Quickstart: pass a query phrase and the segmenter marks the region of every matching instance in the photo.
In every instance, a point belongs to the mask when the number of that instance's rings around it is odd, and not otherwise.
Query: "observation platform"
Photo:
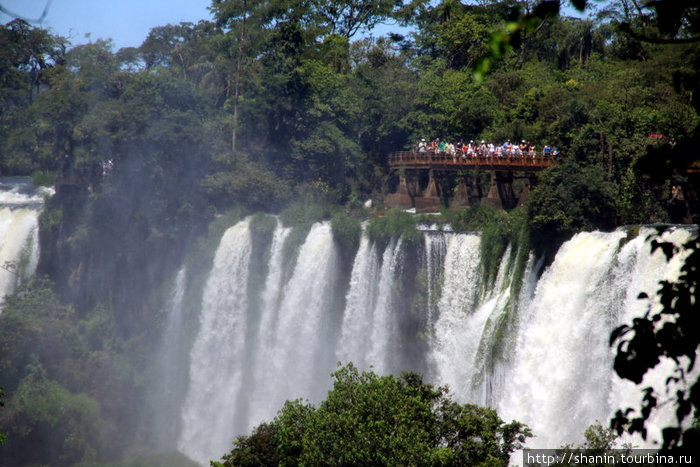
[[[388,161],[390,168],[398,175],[399,181],[396,191],[385,198],[385,204],[390,207],[405,209],[414,207],[417,212],[434,212],[439,210],[441,206],[464,207],[479,203],[502,209],[510,209],[523,204],[536,180],[535,174],[555,164],[555,157],[548,154],[499,155],[495,154],[478,155],[409,151],[400,151],[389,154]],[[519,197],[515,196],[513,182],[516,178],[524,180],[519,189]],[[486,183],[481,179],[485,173],[490,173],[490,186],[486,189]]]
[[[463,170],[473,169],[488,171],[494,170],[503,171],[532,172],[543,170],[555,164],[554,157],[550,155],[534,154],[501,156],[493,155],[479,155],[471,156],[453,155],[445,153],[436,153],[412,151],[391,152],[388,160],[389,166],[418,169]]]

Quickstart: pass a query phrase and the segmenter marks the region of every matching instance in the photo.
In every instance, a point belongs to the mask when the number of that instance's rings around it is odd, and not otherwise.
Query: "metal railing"
[[[448,168],[452,169],[467,168],[501,169],[506,170],[541,170],[555,164],[554,156],[541,154],[503,155],[491,154],[483,155],[457,154],[411,151],[400,151],[389,154],[389,165],[420,168]]]

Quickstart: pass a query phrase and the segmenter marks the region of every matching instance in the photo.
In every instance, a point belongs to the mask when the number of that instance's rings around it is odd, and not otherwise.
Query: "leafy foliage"
[[[140,400],[143,394],[135,388],[135,369],[128,352],[137,352],[143,348],[137,339],[132,340],[127,350],[116,337],[113,321],[113,311],[102,306],[83,320],[69,307],[61,304],[51,289],[52,284],[44,279],[34,278],[20,286],[14,294],[7,297],[0,320],[0,372],[7,395],[7,408],[0,415],[0,429],[8,438],[0,450],[2,463],[17,465],[58,463],[73,464],[82,461],[95,461],[112,457],[131,441],[127,433],[119,429],[117,423],[135,423],[134,417],[124,413],[123,408]]]
[[[616,225],[615,210],[616,202],[614,186],[599,166],[580,164],[570,159],[568,159],[549,170],[540,177],[539,184],[532,192],[528,208],[529,225],[533,245],[537,251],[552,254],[560,244],[578,231],[611,228]]]
[[[334,239],[339,245],[342,253],[346,259],[353,258],[358,248],[362,232],[362,226],[359,220],[349,216],[343,212],[337,212],[331,219],[331,227]]]
[[[700,282],[700,239],[696,236],[679,247],[661,237],[665,228],[659,228],[658,236],[651,241],[652,251],[661,250],[668,261],[678,255],[683,255],[684,261],[679,277],[675,280],[661,282],[657,292],[660,308],[654,312],[651,304],[647,313],[642,317],[634,319],[632,325],[622,325],[614,330],[610,338],[610,345],[616,344],[615,370],[620,377],[641,385],[645,374],[654,368],[663,360],[672,360],[675,365],[675,372],[666,379],[667,392],[676,391],[668,398],[676,407],[677,424],[663,428],[663,448],[695,447],[700,439],[700,431],[696,425],[687,426],[686,419],[696,415],[700,409],[700,378],[689,376],[695,365],[700,339],[696,331],[700,325],[698,313],[698,293]],[[646,422],[655,410],[666,403],[663,396],[650,386],[645,388],[640,410],[630,408],[618,410],[610,425],[620,434],[624,432],[639,433],[645,440],[647,435]],[[651,300],[646,293],[642,293],[638,298]]]
[[[408,213],[398,210],[390,210],[385,217],[374,217],[370,219],[367,228],[367,233],[370,239],[380,245],[386,245],[392,238],[397,239],[401,238],[404,242],[413,243],[417,241],[420,237],[415,218]]]
[[[554,464],[558,466],[569,466],[573,465],[590,466],[595,466],[599,465],[596,460],[604,458],[598,456],[604,456],[605,461],[611,464],[613,459],[617,462],[622,463],[624,457],[631,455],[631,445],[627,444],[620,445],[617,434],[610,428],[607,428],[599,424],[595,424],[588,427],[584,433],[585,442],[577,446],[571,445],[565,445],[556,451],[561,460]],[[575,458],[576,453],[587,457]],[[573,458],[576,459],[576,463],[571,462]]]
[[[90,400],[97,402],[105,438],[114,437],[113,449],[83,433],[98,456],[115,456],[133,430],[121,410],[127,393],[140,402],[140,378],[149,373],[136,355],[143,341],[154,341],[161,322],[155,293],[187,255],[193,277],[208,267],[218,233],[243,215],[257,210],[278,213],[286,225],[295,227],[285,246],[287,266],[313,222],[330,217],[335,205],[385,195],[391,179],[385,155],[411,146],[419,138],[506,140],[516,138],[560,148],[559,165],[541,176],[525,210],[503,214],[476,208],[453,216],[452,222],[465,228],[485,228],[483,243],[486,275],[493,278],[501,252],[527,228],[536,251],[550,254],[573,232],[630,223],[698,222],[697,176],[686,173],[689,165],[699,159],[700,57],[696,1],[671,9],[674,0],[651,2],[647,8],[623,8],[629,2],[613,2],[595,18],[580,20],[558,15],[558,2],[478,1],[357,2],[353,0],[277,2],[213,0],[211,21],[154,27],[141,46],[114,52],[108,39],[68,48],[68,40],[18,20],[0,26],[0,172],[12,175],[35,175],[36,182],[56,184],[56,192],[41,216],[41,272],[50,275],[56,286],[35,285],[8,299],[8,309],[0,319],[0,372],[11,403],[35,353],[47,380],[35,379],[72,408],[71,417],[94,421]],[[406,213],[392,212],[368,222],[369,237],[380,244],[401,236],[407,244],[419,238],[414,219]],[[338,213],[331,221],[336,239],[350,252],[359,238],[356,220]],[[412,28],[409,34],[362,35],[377,24],[395,22]],[[64,444],[66,460],[89,459],[93,449],[76,444]],[[291,432],[279,458],[298,459],[301,439]],[[309,411],[298,404],[288,411],[300,434]],[[576,0],[569,3],[583,9],[592,3]],[[57,377],[60,364],[73,376]],[[48,352],[41,342],[55,343],[55,352]],[[31,310],[23,315],[10,311],[15,307]],[[670,196],[679,186],[683,197]]]
[[[327,398],[316,407],[297,401],[287,402],[273,422],[259,425],[250,436],[241,436],[234,443],[234,449],[223,458],[224,462],[211,464],[223,466],[268,465],[507,465],[510,453],[520,448],[527,437],[531,436],[530,430],[520,422],[503,423],[494,410],[470,405],[460,405],[450,400],[446,388],[436,388],[423,382],[419,374],[405,373],[400,379],[393,376],[379,376],[372,372],[359,372],[351,363],[333,373],[334,385]]]

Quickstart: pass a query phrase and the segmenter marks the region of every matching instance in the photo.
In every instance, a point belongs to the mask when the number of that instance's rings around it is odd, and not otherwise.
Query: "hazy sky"
[[[212,0],[0,0],[0,6],[27,19],[36,19],[40,17],[47,3],[50,2],[48,12],[42,23],[33,23],[45,28],[49,28],[56,34],[69,38],[73,46],[97,39],[113,39],[115,51],[121,47],[138,46],[145,40],[151,28],[168,24],[176,24],[186,20],[195,23],[202,19],[212,19],[207,8]],[[0,23],[7,24],[12,18],[0,12]],[[85,34],[90,34],[88,39]]]

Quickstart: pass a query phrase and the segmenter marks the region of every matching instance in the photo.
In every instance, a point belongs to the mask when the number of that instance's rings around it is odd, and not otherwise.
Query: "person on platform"
[[[506,156],[511,156],[512,146],[512,145],[509,139],[502,145],[503,153]]]
[[[518,147],[518,155],[522,156],[527,154],[527,147],[528,147],[527,143],[525,139],[522,139],[520,144]]]

